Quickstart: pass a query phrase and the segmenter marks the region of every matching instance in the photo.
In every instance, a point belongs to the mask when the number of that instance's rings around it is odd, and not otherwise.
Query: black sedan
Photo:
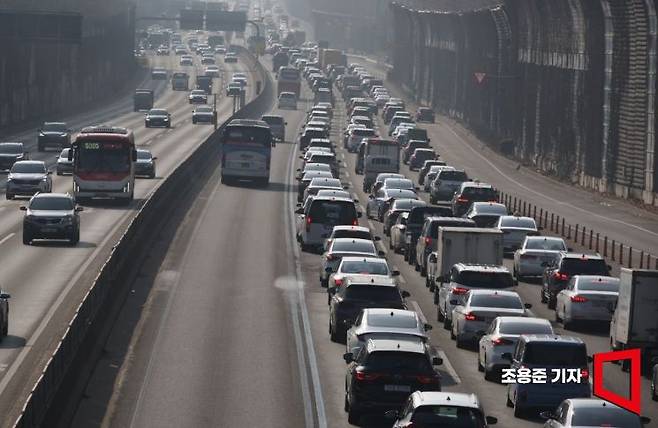
[[[67,148],[71,146],[71,137],[70,132],[71,132],[66,123],[62,122],[45,122],[42,126],[38,133],[38,150],[43,151],[49,147],[55,147],[59,149]]]
[[[156,174],[156,168],[155,161],[158,157],[153,157],[150,151],[142,149],[137,149],[137,160],[135,163],[135,176],[144,176],[150,178],[155,178]]]
[[[162,127],[171,128],[171,118],[170,114],[167,110],[163,109],[151,109],[145,116],[145,128],[156,127]]]

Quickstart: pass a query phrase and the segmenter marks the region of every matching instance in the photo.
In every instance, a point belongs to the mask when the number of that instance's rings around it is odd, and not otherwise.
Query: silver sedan
[[[619,292],[619,279],[612,277],[581,275],[577,275],[571,278],[566,288],[558,293],[555,314],[556,320],[562,320],[565,329],[569,329],[575,321],[589,321],[610,322],[613,308],[616,304]]]
[[[501,370],[510,366],[509,361],[501,356],[506,353],[512,353],[521,334],[554,334],[553,329],[549,321],[543,318],[525,317],[513,317],[504,316],[495,318],[484,334],[480,339],[478,349],[478,371],[484,371],[485,380],[496,380],[500,379]]]
[[[521,279],[527,276],[542,276],[546,265],[553,263],[561,251],[568,251],[566,243],[562,238],[545,236],[527,236],[520,249],[517,250],[514,255],[514,273],[517,279]]]
[[[538,228],[534,219],[530,217],[508,216],[501,216],[496,227],[504,233],[503,238],[503,250],[508,253],[511,253],[520,248],[527,236],[538,234]]]
[[[396,309],[374,308],[369,308],[362,311],[351,328],[347,331],[346,348],[346,352],[356,355],[361,348],[370,339],[388,339],[392,340],[403,339],[410,336],[415,337],[419,337],[425,341],[428,339],[426,332],[430,330],[432,326],[423,322],[415,311]]]

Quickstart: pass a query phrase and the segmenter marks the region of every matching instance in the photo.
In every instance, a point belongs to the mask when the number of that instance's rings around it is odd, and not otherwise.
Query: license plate
[[[52,233],[56,232],[56,229],[54,228],[42,228],[41,231],[45,233]]]
[[[388,392],[410,392],[410,386],[406,385],[384,385],[384,390]]]

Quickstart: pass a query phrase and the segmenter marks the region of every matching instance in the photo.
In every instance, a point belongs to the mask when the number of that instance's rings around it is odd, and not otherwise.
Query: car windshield
[[[464,171],[450,170],[443,170],[439,175],[440,179],[447,181],[464,182],[468,180],[468,176]]]
[[[46,132],[67,132],[67,125],[64,123],[47,123],[43,126],[42,130]]]
[[[439,405],[425,405],[417,408],[414,412],[411,421],[416,426],[426,427],[457,428],[486,428],[485,420],[480,410],[473,408],[455,406]]]
[[[368,325],[375,327],[397,328],[410,329],[417,328],[418,326],[416,315],[410,314],[395,314],[395,312],[388,313],[368,313],[367,320]]]
[[[413,189],[413,183],[411,180],[405,179],[387,179],[384,183],[385,187],[388,189]]]
[[[516,217],[502,217],[500,220],[500,227],[519,228],[536,229],[536,224],[534,220],[530,218]]]
[[[350,192],[345,191],[329,189],[322,189],[317,192],[317,196],[321,197],[322,196],[339,198],[343,198],[350,199],[351,197],[349,193]]]
[[[509,322],[501,322],[498,329],[500,334],[518,335],[525,334],[553,334],[553,330],[549,322],[542,323],[534,322],[527,322],[514,320]]]
[[[351,131],[352,136],[358,137],[362,137],[375,136],[375,132],[373,129],[363,128],[356,128]]]
[[[205,92],[202,90],[193,90],[191,93],[191,95],[205,95]]]
[[[611,406],[607,406],[603,409],[600,405],[595,407],[575,407],[573,413],[571,420],[571,426],[594,427],[613,427],[636,428],[640,428],[642,425],[638,416],[626,410]]]
[[[615,292],[619,292],[619,279],[615,278],[608,277],[586,278],[581,277],[578,281],[577,287],[579,291],[594,291]]]
[[[264,121],[270,125],[283,125],[284,121],[283,117],[273,116],[263,116],[262,119]]]
[[[45,165],[41,163],[32,163],[34,162],[24,163],[20,162],[13,165],[11,169],[11,173],[25,173],[40,174],[44,174],[46,171]]]
[[[52,210],[56,211],[60,210],[64,210],[68,211],[73,209],[73,203],[71,199],[67,197],[54,197],[50,196],[48,197],[37,197],[33,198],[29,206],[31,210]]]
[[[526,243],[525,249],[545,250],[550,251],[563,251],[567,249],[565,244],[562,239],[547,238],[529,238]]]
[[[471,296],[470,302],[470,306],[475,307],[501,308],[510,309],[523,309],[523,304],[518,296],[503,294],[495,294],[479,294]]]
[[[559,270],[563,273],[571,275],[597,275],[608,276],[608,270],[605,261],[601,259],[575,259],[569,258],[563,260]]]
[[[588,365],[586,349],[584,345],[557,342],[553,343],[535,342],[530,342],[525,345],[524,359],[524,363],[547,366],[557,366],[584,367]]]
[[[508,272],[470,271],[461,271],[455,279],[455,282],[471,287],[484,288],[506,288],[514,285],[514,280],[512,275]]]
[[[350,240],[335,240],[331,248],[331,252],[353,252],[368,253],[375,254],[376,252],[374,244],[372,241]]]
[[[149,115],[166,115],[168,114],[166,110],[160,109],[153,109],[149,111]]]
[[[151,158],[152,157],[150,152],[146,151],[138,150],[137,153],[137,158],[139,159],[146,160],[150,160]]]
[[[64,148],[60,154],[60,158],[63,158],[68,159],[68,157],[70,149],[68,148],[65,149]]]
[[[361,274],[388,275],[389,271],[386,262],[362,261],[343,261],[340,270],[341,273]]]
[[[319,200],[315,200],[312,204],[308,215],[310,218],[309,220],[315,223],[321,223],[338,225],[353,224],[357,218],[356,210],[353,202]]]
[[[378,351],[370,354],[365,365],[369,371],[384,371],[398,373],[402,373],[430,372],[432,369],[429,359],[424,354],[418,353],[394,351]]]
[[[78,144],[78,149],[75,157],[77,172],[108,172],[117,173],[130,171],[131,163],[130,148],[126,145],[108,142],[98,142],[86,141]]]
[[[388,189],[386,196],[387,198],[406,199],[418,199],[419,197],[414,191],[406,189]]]
[[[479,204],[473,208],[478,215],[487,214],[491,214],[500,216],[507,214],[507,209],[504,205],[498,204],[488,204]]]
[[[309,187],[313,187],[332,188],[342,189],[342,185],[339,179],[332,178],[314,178],[310,183]]]
[[[6,143],[4,144],[0,144],[0,153],[3,154],[22,154],[24,150],[22,144],[10,143]]]

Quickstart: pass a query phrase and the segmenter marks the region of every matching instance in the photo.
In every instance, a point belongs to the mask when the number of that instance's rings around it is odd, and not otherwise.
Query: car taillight
[[[353,226],[358,226],[358,218],[355,218],[352,223]]]
[[[453,294],[458,295],[462,295],[468,293],[469,289],[460,287],[454,287],[451,292]]]
[[[468,321],[473,321],[477,320],[477,316],[471,312],[465,315],[465,320]]]
[[[331,261],[335,259],[335,257],[331,254],[327,254],[326,256],[326,260]]]
[[[589,378],[589,370],[586,368],[582,369],[581,370],[581,379],[584,380],[588,380]]]
[[[306,219],[306,232],[309,232],[310,230],[311,225],[312,221],[312,217],[311,216],[307,216]]]
[[[372,381],[382,377],[382,375],[377,373],[370,373],[362,371],[356,371],[355,374],[355,379],[358,381]]]
[[[589,300],[583,296],[577,295],[574,296],[571,296],[570,299],[573,302],[577,302],[579,303],[586,302]]]
[[[416,377],[417,381],[422,384],[427,384],[438,383],[438,377],[436,376],[423,375],[419,375],[417,376]]]
[[[463,203],[470,201],[466,198],[462,197],[458,197],[456,202]]]
[[[334,278],[334,282],[336,287],[338,287],[342,286],[343,282],[344,281],[340,278]]]
[[[555,280],[563,281],[567,281],[569,279],[569,275],[564,273],[558,272],[560,271],[555,271],[553,275]]]
[[[503,338],[498,338],[494,340],[493,339],[492,344],[495,346],[507,345],[511,345],[514,343],[511,340]]]
[[[425,240],[425,245],[427,246],[431,246],[432,242],[432,238],[430,237],[426,237]]]

